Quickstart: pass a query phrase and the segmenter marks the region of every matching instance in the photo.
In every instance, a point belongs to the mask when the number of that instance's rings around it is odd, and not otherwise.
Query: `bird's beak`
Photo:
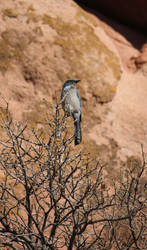
[[[77,80],[75,82],[77,83],[81,80]]]

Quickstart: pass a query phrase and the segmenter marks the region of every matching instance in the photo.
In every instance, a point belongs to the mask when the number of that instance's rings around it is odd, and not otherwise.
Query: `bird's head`
[[[64,83],[64,87],[71,86],[75,87],[76,85],[80,80],[76,80],[71,78],[69,79]]]

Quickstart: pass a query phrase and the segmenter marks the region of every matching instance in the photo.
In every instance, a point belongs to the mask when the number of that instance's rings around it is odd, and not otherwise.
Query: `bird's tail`
[[[81,120],[79,119],[74,121],[75,131],[75,135],[74,133],[75,137],[75,145],[77,145],[81,143],[82,139],[81,124],[80,126]]]

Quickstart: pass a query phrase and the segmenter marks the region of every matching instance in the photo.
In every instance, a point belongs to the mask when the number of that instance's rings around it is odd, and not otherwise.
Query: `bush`
[[[1,143],[0,164],[0,249],[53,249],[84,249],[147,249],[146,232],[146,199],[144,190],[146,185],[142,183],[146,165],[143,152],[143,162],[134,169],[123,169],[123,173],[117,183],[107,191],[103,170],[106,167],[98,161],[91,159],[89,155],[72,146],[73,136],[69,137],[67,126],[67,118],[61,116],[60,105],[56,105],[56,110],[54,118],[47,123],[49,138],[48,144],[41,134],[34,131],[30,132],[26,125],[14,124],[10,117],[7,104],[6,113],[6,119],[2,125],[7,135]]]

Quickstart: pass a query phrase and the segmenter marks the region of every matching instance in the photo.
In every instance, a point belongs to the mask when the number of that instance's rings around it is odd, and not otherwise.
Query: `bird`
[[[78,82],[81,80],[77,80],[70,78],[64,83],[61,94],[61,99],[62,107],[64,111],[67,116],[72,116],[74,121],[74,141],[75,145],[76,145],[80,144],[82,140],[81,123],[82,104],[82,101],[79,93],[76,87]]]

